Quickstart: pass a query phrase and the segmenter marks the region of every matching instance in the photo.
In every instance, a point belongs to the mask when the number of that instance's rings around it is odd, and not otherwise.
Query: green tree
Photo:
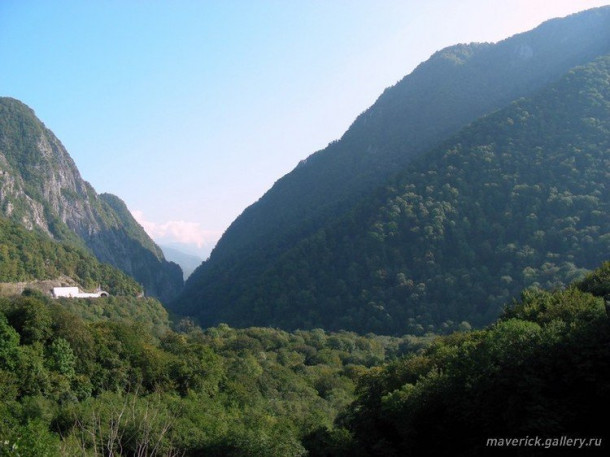
[[[65,376],[70,380],[75,374],[76,358],[70,344],[64,338],[58,337],[48,346],[47,353],[46,362],[49,369],[57,372]]]
[[[8,322],[4,314],[0,313],[0,369],[10,371],[15,369],[19,355],[19,348],[20,337],[16,330],[8,324]]]

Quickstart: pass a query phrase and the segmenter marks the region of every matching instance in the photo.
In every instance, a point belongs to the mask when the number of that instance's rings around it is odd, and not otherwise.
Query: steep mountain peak
[[[0,213],[29,229],[38,229],[58,241],[68,241],[87,248],[101,261],[116,266],[142,283],[148,293],[167,301],[178,293],[182,286],[182,275],[178,266],[165,260],[162,252],[133,218],[124,203],[117,197],[108,194],[98,195],[90,184],[83,180],[73,160],[57,137],[36,117],[34,111],[18,100],[0,97]]]

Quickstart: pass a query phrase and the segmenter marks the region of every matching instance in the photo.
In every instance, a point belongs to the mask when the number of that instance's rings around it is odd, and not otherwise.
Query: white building
[[[107,297],[109,296],[108,292],[102,290],[92,293],[83,292],[77,287],[53,287],[53,294],[54,298],[94,298]]]

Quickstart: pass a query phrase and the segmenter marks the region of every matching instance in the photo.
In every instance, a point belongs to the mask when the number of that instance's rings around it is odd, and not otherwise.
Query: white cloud
[[[132,213],[137,222],[141,225],[151,238],[160,243],[177,243],[196,246],[200,249],[206,247],[212,247],[218,240],[222,233],[217,231],[204,230],[199,223],[180,220],[178,221],[169,221],[161,223],[146,220],[143,212],[135,209]]]

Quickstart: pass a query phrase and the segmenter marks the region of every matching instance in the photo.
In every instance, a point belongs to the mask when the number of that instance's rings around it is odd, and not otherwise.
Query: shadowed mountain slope
[[[561,80],[536,93],[474,123],[448,141],[413,162],[403,172],[348,213],[333,219],[327,226],[284,252],[277,262],[263,273],[256,287],[240,284],[241,277],[232,278],[234,288],[226,298],[232,306],[190,308],[204,323],[227,322],[232,325],[269,325],[287,328],[320,327],[331,329],[344,328],[363,332],[398,333],[448,330],[463,320],[479,325],[490,322],[508,300],[526,286],[556,287],[568,283],[603,260],[610,248],[610,196],[607,185],[610,175],[610,57],[604,57],[567,73]]]
[[[547,22],[535,29],[494,44],[457,45],[438,52],[398,83],[384,92],[373,106],[357,118],[341,139],[309,157],[290,173],[282,178],[257,202],[245,210],[227,230],[210,257],[188,280],[184,292],[172,306],[177,312],[203,317],[205,323],[217,321],[243,307],[256,307],[255,303],[265,302],[269,294],[263,292],[269,272],[282,268],[282,257],[342,215],[350,213],[356,204],[423,153],[435,147],[477,118],[500,108],[521,97],[528,96],[564,75],[570,68],[587,62],[610,51],[610,8],[606,7]],[[284,312],[282,306],[274,305],[278,316]],[[268,324],[274,321],[257,320],[249,323]],[[249,322],[245,316],[240,325]]]

